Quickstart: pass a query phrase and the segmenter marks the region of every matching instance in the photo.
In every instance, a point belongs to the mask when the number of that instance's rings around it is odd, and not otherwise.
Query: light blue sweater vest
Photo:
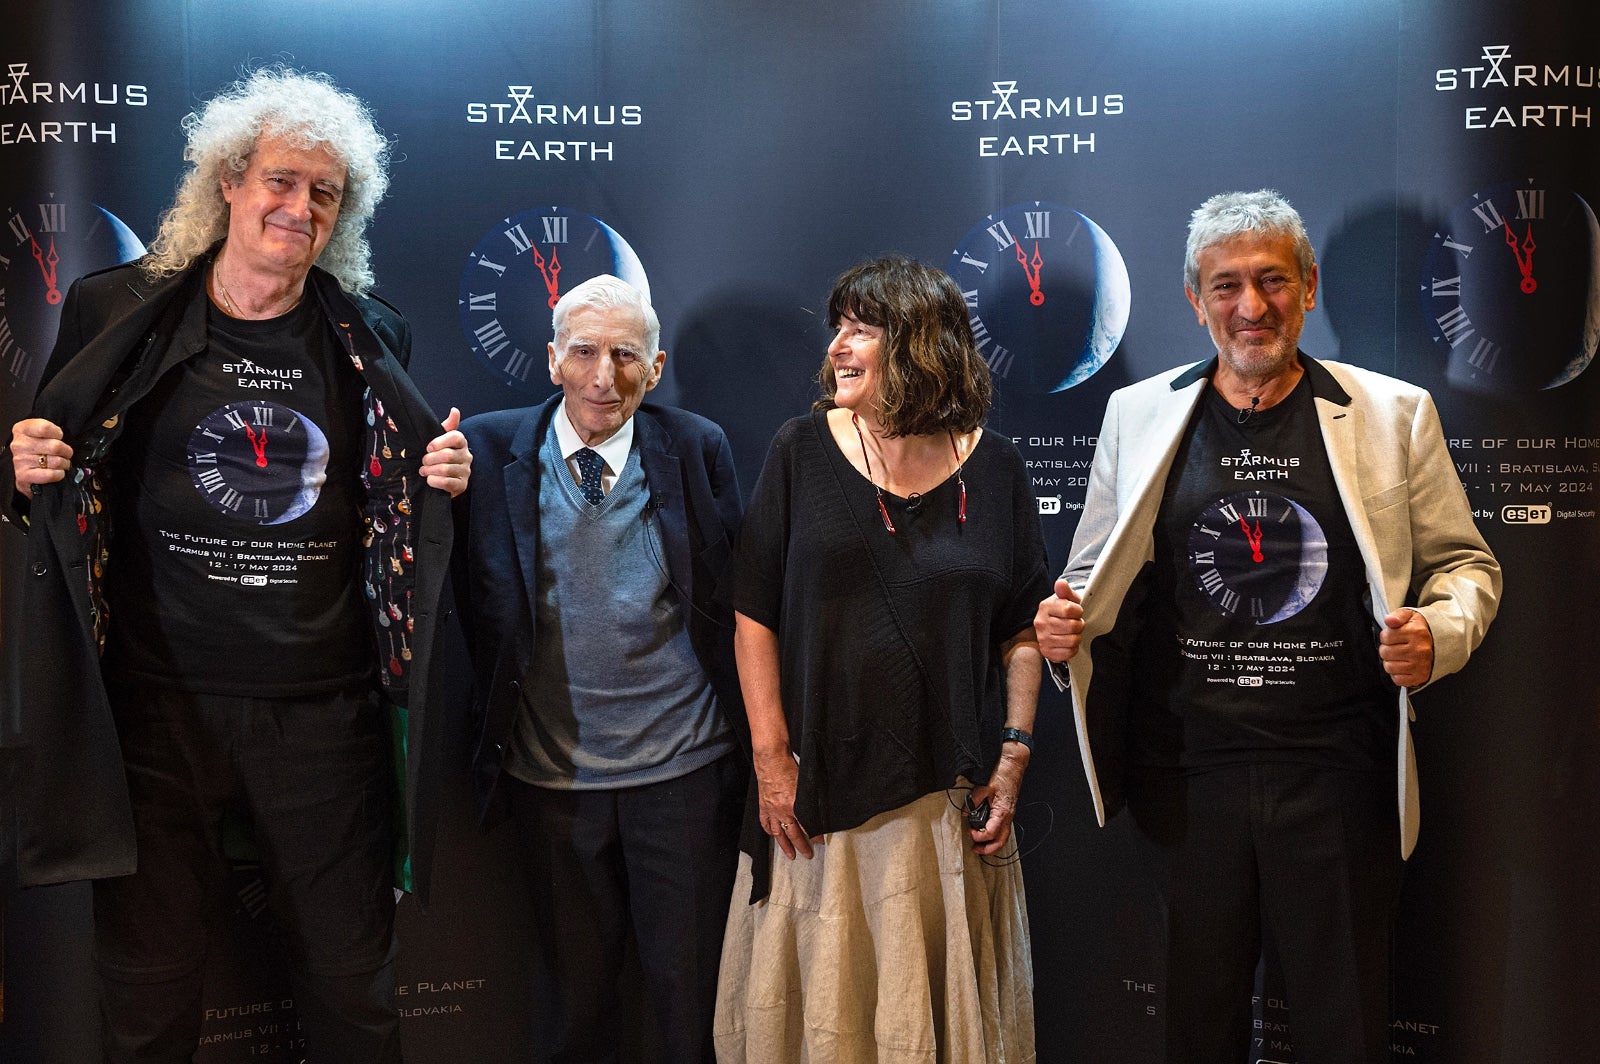
[[[536,645],[523,687],[522,706],[507,767],[513,776],[536,786],[565,789],[599,789],[637,786],[672,779],[709,764],[734,748],[732,734],[721,715],[711,685],[693,651],[680,599],[670,582],[656,516],[648,509],[649,493],[635,444],[611,490],[597,506],[584,501],[567,463],[561,459],[553,426],[540,449],[540,540],[537,554]]]

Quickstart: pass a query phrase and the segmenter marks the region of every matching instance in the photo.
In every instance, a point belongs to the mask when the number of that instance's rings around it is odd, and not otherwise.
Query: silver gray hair
[[[559,299],[552,312],[552,326],[557,365],[565,358],[568,335],[565,323],[572,311],[580,308],[605,309],[618,308],[636,310],[644,321],[646,350],[641,354],[651,375],[646,382],[656,378],[654,358],[659,350],[660,326],[658,316],[648,300],[638,288],[616,276],[604,274],[589,279],[574,287]]]
[[[236,184],[262,138],[279,139],[297,150],[327,149],[348,168],[336,225],[316,264],[334,276],[345,290],[363,295],[375,284],[365,230],[388,186],[389,145],[362,101],[337,87],[328,75],[275,65],[256,70],[225,89],[180,123],[188,139],[183,158],[191,165],[182,177],[173,203],[163,215],[143,268],[152,279],[183,271],[228,233],[229,209],[222,193],[222,180]]]
[[[1315,256],[1300,215],[1281,194],[1274,190],[1264,189],[1254,192],[1232,192],[1214,195],[1192,214],[1188,234],[1184,274],[1185,287],[1198,293],[1199,277],[1199,256],[1206,250],[1243,233],[1257,233],[1272,236],[1287,236],[1293,240],[1302,278],[1308,278],[1315,263]]]

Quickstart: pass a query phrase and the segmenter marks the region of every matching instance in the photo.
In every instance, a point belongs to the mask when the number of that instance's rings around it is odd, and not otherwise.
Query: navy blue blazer
[[[508,815],[498,781],[517,715],[521,682],[528,670],[534,645],[537,592],[534,581],[540,532],[540,448],[563,395],[558,392],[539,406],[476,415],[461,424],[474,456],[474,476],[468,491],[456,499],[455,583],[458,609],[474,671],[473,709],[477,715],[472,774],[483,824],[492,825]],[[682,602],[692,646],[744,751],[749,750],[748,729],[734,665],[732,605],[716,600],[717,585],[729,560],[743,510],[730,447],[722,429],[710,420],[676,408],[645,404],[634,414],[635,440],[662,538],[670,579]]]

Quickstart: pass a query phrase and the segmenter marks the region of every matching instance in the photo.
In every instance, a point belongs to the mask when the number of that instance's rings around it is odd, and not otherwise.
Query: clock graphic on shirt
[[[1447,379],[1454,387],[1511,397],[1555,388],[1574,381],[1592,362],[1600,336],[1600,225],[1591,206],[1577,193],[1540,180],[1530,179],[1481,191],[1451,209],[1429,246],[1420,287],[1424,313],[1435,341],[1447,348]]]
[[[190,436],[186,459],[194,487],[211,506],[226,517],[260,525],[282,525],[307,513],[316,502],[326,478],[330,447],[325,433],[309,419],[289,407],[268,401],[252,400],[226,404],[203,417]]]
[[[1203,509],[1194,521],[1188,539],[1188,564],[1198,589],[1221,615],[1263,625],[1278,623],[1302,611],[1312,602],[1327,576],[1328,564],[1326,535],[1314,517],[1298,503],[1270,492],[1252,490],[1224,496]]]
[[[141,242],[119,218],[96,204],[47,192],[21,196],[0,213],[5,223],[0,228],[0,401],[13,394],[29,400],[56,338],[64,296],[72,281],[84,274],[141,257],[146,251]]]
[[[952,252],[946,269],[965,295],[975,339],[997,383],[1020,382],[1046,392],[1061,392],[1082,383],[1106,364],[1120,343],[1132,306],[1128,272],[1118,248],[1106,232],[1084,213],[1043,200],[1007,206],[976,223]]]
[[[608,273],[632,284],[649,300],[649,283],[637,253],[615,229],[587,213],[559,206],[528,209],[500,220],[483,235],[469,255],[461,276],[458,300],[459,320],[468,345],[489,372],[510,386],[526,390],[543,389],[548,383],[546,346],[552,339],[551,312],[559,298],[582,281]]]

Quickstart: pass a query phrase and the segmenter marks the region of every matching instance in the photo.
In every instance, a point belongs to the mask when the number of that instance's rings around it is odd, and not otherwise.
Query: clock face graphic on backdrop
[[[1450,210],[1443,227],[1431,240],[1420,287],[1425,316],[1437,344],[1447,349],[1447,379],[1455,387],[1513,397],[1558,387],[1575,380],[1592,362],[1600,336],[1600,225],[1587,201],[1569,189],[1530,179],[1479,192]]]
[[[28,400],[54,344],[64,296],[72,281],[84,274],[143,256],[145,246],[118,217],[92,203],[47,192],[20,197],[3,210],[3,224],[0,228],[0,400],[14,394]]]
[[[186,458],[194,487],[218,512],[230,518],[260,525],[280,525],[300,517],[312,508],[326,479],[329,454],[328,436],[316,425],[292,408],[268,401],[250,400],[226,404],[203,417],[190,436]]]
[[[1188,563],[1197,587],[1219,613],[1261,625],[1273,624],[1290,618],[1310,604],[1326,579],[1328,565],[1326,536],[1314,517],[1299,504],[1273,493],[1253,490],[1229,495],[1204,508],[1193,523],[1188,540]]]
[[[527,210],[500,220],[477,242],[461,274],[458,307],[462,330],[470,348],[490,372],[510,386],[531,389],[548,381],[546,345],[552,340],[551,312],[559,298],[578,284],[597,275],[611,274],[634,285],[649,299],[649,285],[641,261],[626,240],[605,222],[579,211],[553,206]]]
[[[1110,359],[1121,340],[1131,309],[1131,290],[1126,266],[1114,242],[1093,220],[1078,211],[1045,201],[1031,201],[996,211],[974,226],[952,252],[947,269],[965,295],[976,340],[998,383],[1019,382],[1045,392],[1062,392],[1088,379]]]

